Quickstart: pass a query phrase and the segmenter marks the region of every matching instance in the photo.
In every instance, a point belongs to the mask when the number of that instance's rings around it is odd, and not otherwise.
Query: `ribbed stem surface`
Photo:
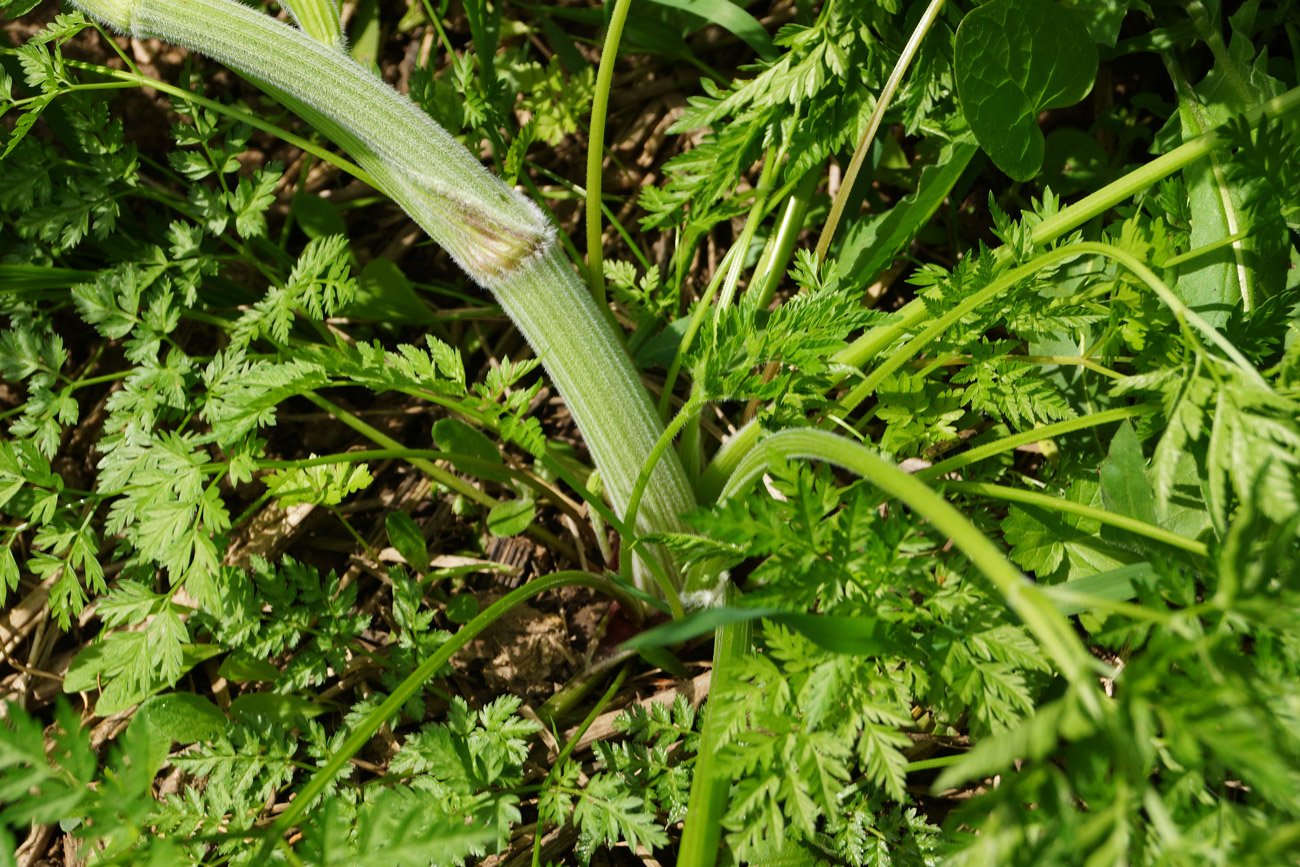
[[[429,116],[334,46],[321,44],[293,27],[233,0],[75,0],[82,9],[135,36],[171,41],[212,57],[257,84],[346,150],[476,282],[490,290],[535,350],[577,422],[617,512],[624,515],[637,476],[664,429],[624,349],[568,263],[560,255],[555,232],[536,205],[497,178]],[[696,504],[676,454],[669,451],[655,469],[638,512],[637,533],[682,531],[681,514]],[[653,554],[679,582],[667,552],[657,549]],[[653,581],[644,580],[642,588],[654,593]]]
[[[575,418],[618,512],[622,516],[642,465],[664,428],[627,355],[557,245],[552,245],[544,254],[500,280],[494,291],[499,304],[525,333]],[[696,504],[676,453],[669,450],[656,466],[638,510],[635,530],[639,533],[685,531],[680,516]],[[660,550],[655,557],[667,566],[671,560]],[[647,592],[654,592],[645,581],[637,580]],[[624,396],[616,402],[608,399],[609,394]]]

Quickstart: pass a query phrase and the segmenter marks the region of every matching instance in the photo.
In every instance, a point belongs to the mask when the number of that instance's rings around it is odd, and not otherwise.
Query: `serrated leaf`
[[[1011,546],[1010,556],[1021,568],[1035,573],[1040,580],[1056,583],[1123,566],[1134,557],[1114,550],[1100,538],[1101,524],[1092,518],[1046,510],[1033,506],[1014,505],[1008,511],[1002,526],[1006,539]],[[1095,506],[1101,506],[1099,486],[1094,482],[1077,482],[1065,493],[1068,498],[1079,503]]]
[[[1044,156],[1044,138],[1037,121],[1039,111],[1072,105],[1088,94],[1097,73],[1098,59],[1096,46],[1083,23],[1074,14],[1050,0],[994,0],[969,12],[959,26],[955,43],[956,81],[962,112],[981,146],[1001,170],[1017,181],[1027,181],[1039,172]]]

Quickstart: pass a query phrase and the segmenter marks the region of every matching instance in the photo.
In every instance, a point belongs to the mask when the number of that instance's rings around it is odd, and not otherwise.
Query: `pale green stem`
[[[718,313],[713,320],[713,331],[715,342],[722,317],[721,313],[733,303],[747,254],[758,226],[763,218],[766,203],[775,179],[782,155],[770,148],[766,151],[764,164],[751,206],[741,234],[735,246],[740,251],[732,260],[718,297]]]
[[[1087,428],[1096,427],[1134,417],[1154,413],[1159,407],[1153,404],[1143,404],[1138,406],[1117,408],[1087,415],[1013,434],[963,452],[916,473],[917,478],[924,480],[936,479],[997,454],[1012,450],[1020,446],[1049,439]]]
[[[677,856],[677,867],[713,867],[718,860],[722,829],[721,821],[726,809],[731,786],[731,772],[718,760],[724,732],[719,721],[721,711],[712,691],[710,701],[706,706],[683,830]],[[751,651],[753,621],[720,627],[715,637],[711,689],[717,690],[734,667]],[[738,594],[733,586],[727,585],[724,604],[733,604]]]
[[[621,343],[559,251],[554,229],[535,205],[484,168],[477,159],[426,114],[340,50],[320,43],[293,27],[232,0],[78,0],[79,8],[136,37],[163,39],[208,55],[262,87],[352,155],[381,190],[398,202],[475,281],[489,290],[534,348],[578,424],[617,511],[624,512],[639,472],[664,428]],[[694,498],[675,453],[660,460],[647,488],[635,530],[640,534],[683,531],[680,515],[694,505]],[[670,555],[659,549],[650,553],[676,578]],[[652,586],[641,568],[637,578]]]
[[[328,47],[341,49],[344,45],[339,9],[335,0],[284,0],[283,5],[287,7],[301,30],[318,42]]]
[[[919,49],[921,43],[944,4],[944,0],[931,0],[899,57],[890,76],[880,94],[865,131],[857,146],[816,246],[815,255],[819,264],[824,261],[864,160],[885,113],[910,63]]]
[[[1097,717],[1103,709],[1094,676],[1096,667],[1069,623],[1040,589],[1025,579],[969,520],[921,481],[905,473],[864,446],[828,432],[804,428],[775,433],[747,453],[718,495],[721,503],[744,490],[756,476],[771,466],[795,459],[823,460],[858,474],[890,496],[899,499],[950,539],[1002,594],[1009,608],[1021,619],[1078,694],[1085,708]],[[678,867],[711,867],[716,863],[721,835],[721,821],[732,779],[714,764],[722,736],[713,700],[706,713],[678,859]],[[720,627],[715,638],[713,677],[717,685],[749,650],[751,622]],[[729,604],[737,591],[729,584],[726,589]]]
[[[1072,501],[1061,497],[994,484],[970,482],[947,482],[944,488],[956,493],[961,493],[1041,508],[1047,511],[1064,513],[1095,521],[1162,543],[1200,557],[1209,557],[1208,547],[1203,543],[1134,518]]]
[[[753,298],[747,302],[752,310],[759,311],[765,309],[771,301],[777,286],[784,275],[809,209],[812,197],[820,180],[819,172],[810,170],[798,183],[794,192],[788,200],[775,230],[755,267],[749,290]]]
[[[1155,274],[1133,255],[1112,245],[1095,242],[1077,242],[1041,254],[1024,265],[1006,272],[932,322],[899,350],[891,354],[840,402],[844,412],[850,411],[876,390],[880,383],[967,314],[1003,293],[1016,283],[1055,263],[1081,255],[1094,254],[1111,258],[1129,270],[1151,289],[1179,320],[1195,328],[1226,353],[1245,375],[1262,383],[1259,373],[1230,342],[1194,311],[1187,307]]]
[[[610,88],[622,32],[630,6],[630,0],[616,0],[603,47],[594,91],[589,131],[586,173],[586,227],[589,287],[596,303],[603,308],[606,303],[606,294],[603,273],[601,206],[602,175],[604,151],[604,137]]]
[[[1163,268],[1170,268],[1209,254],[1223,248],[1234,244],[1250,236],[1249,230],[1242,230],[1215,241],[1169,258],[1158,264]]]

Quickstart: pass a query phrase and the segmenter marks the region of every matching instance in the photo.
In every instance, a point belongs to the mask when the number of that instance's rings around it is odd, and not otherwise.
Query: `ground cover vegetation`
[[[575,3],[86,0],[75,6],[7,0],[0,60],[0,588],[5,708],[0,727],[0,858],[5,864],[297,864],[1281,864],[1300,856],[1300,91],[1300,9],[1292,2],[774,0]]]

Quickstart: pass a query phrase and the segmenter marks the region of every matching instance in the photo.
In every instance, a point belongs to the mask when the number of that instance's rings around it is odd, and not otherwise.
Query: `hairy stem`
[[[349,153],[382,191],[394,199],[478,283],[490,291],[533,347],[576,420],[618,513],[624,514],[639,472],[664,429],[621,343],[561,254],[555,231],[535,204],[485,169],[463,146],[415,105],[351,59],[340,47],[323,43],[289,25],[231,0],[77,0],[77,5],[91,15],[138,38],[155,38],[182,45],[219,61],[261,87]],[[675,452],[660,459],[648,483],[634,529],[639,533],[682,531],[681,515],[695,500]],[[672,560],[662,549],[646,549],[676,581]],[[640,567],[637,580],[648,589],[654,584]]]

